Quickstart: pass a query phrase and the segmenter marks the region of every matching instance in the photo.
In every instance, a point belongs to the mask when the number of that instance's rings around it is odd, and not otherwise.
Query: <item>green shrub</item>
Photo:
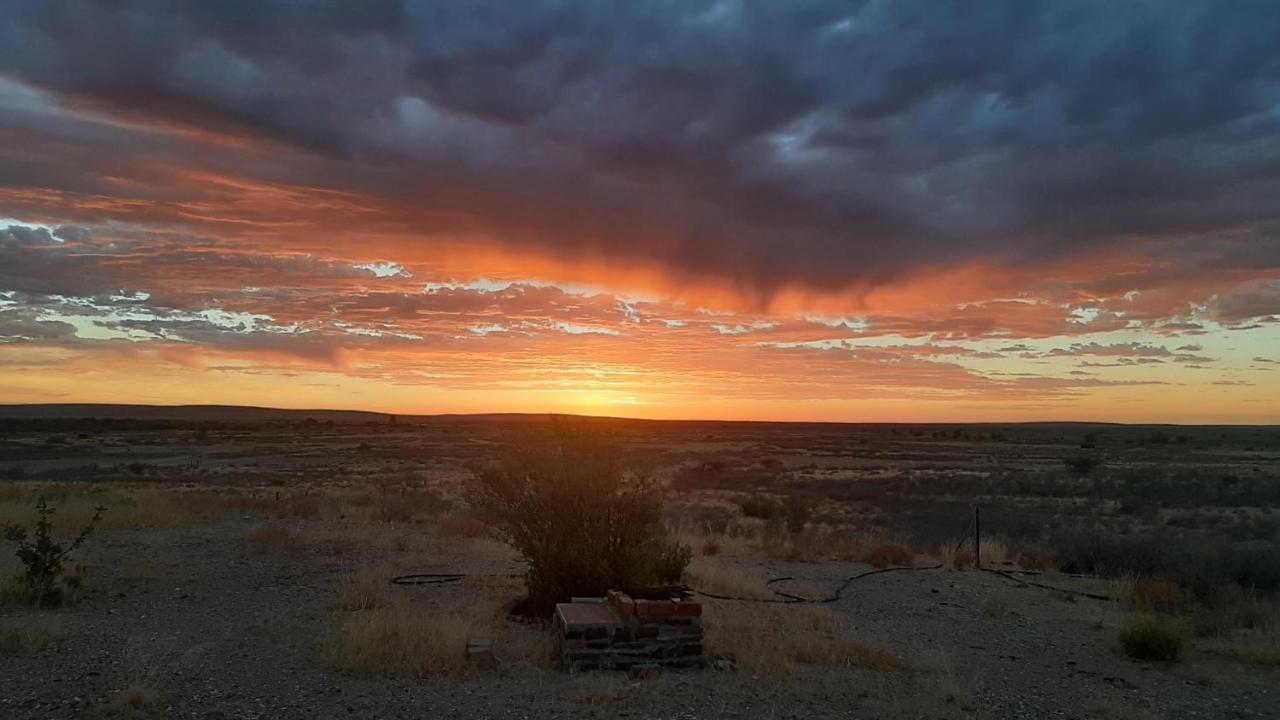
[[[507,447],[499,464],[474,470],[468,498],[480,517],[493,527],[498,536],[520,552],[528,564],[529,611],[547,615],[557,603],[573,596],[601,596],[609,589],[630,590],[677,580],[690,560],[691,549],[667,540],[662,521],[661,488],[648,476],[627,470],[616,441],[584,424],[553,421],[549,436],[530,436]]]
[[[54,538],[51,517],[56,511],[41,497],[36,506],[38,517],[33,532],[29,533],[27,528],[14,524],[4,528],[4,538],[17,545],[16,555],[24,566],[22,581],[27,600],[38,606],[48,603],[56,604],[62,601],[62,590],[57,584],[63,579],[65,562],[73,552],[81,546],[91,533],[106,508],[99,506],[88,523],[74,539],[64,544]]]
[[[1139,660],[1154,660],[1166,662],[1175,662],[1180,661],[1185,641],[1186,631],[1180,622],[1171,619],[1148,616],[1143,616],[1128,621],[1120,628],[1119,637],[1121,648],[1126,656]]]

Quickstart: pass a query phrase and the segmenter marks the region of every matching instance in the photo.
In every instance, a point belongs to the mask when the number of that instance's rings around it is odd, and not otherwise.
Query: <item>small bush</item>
[[[771,499],[757,496],[740,499],[737,503],[744,517],[766,520],[772,520],[779,516],[781,510],[778,504]]]
[[[32,533],[20,525],[9,525],[4,530],[4,538],[17,545],[16,555],[24,566],[23,582],[28,600],[38,606],[48,603],[56,604],[62,601],[63,593],[58,584],[63,578],[66,559],[86,541],[107,508],[99,506],[86,526],[69,542],[64,544],[54,538],[51,517],[56,511],[41,497],[36,506],[38,517]]]
[[[653,578],[660,582],[675,582],[679,580],[693,557],[692,547],[676,542],[662,543],[657,547],[653,561]]]
[[[619,446],[613,439],[585,426],[556,421],[552,423],[550,437],[532,437],[508,447],[499,465],[475,470],[469,498],[474,509],[493,527],[498,536],[520,552],[528,564],[529,611],[549,615],[555,604],[575,596],[601,596],[609,589],[634,589],[653,584],[677,582],[692,552],[667,540],[662,522],[662,489],[649,477],[629,471],[623,464]]]
[[[1144,616],[1127,621],[1119,630],[1119,639],[1122,650],[1126,656],[1139,660],[1153,660],[1165,662],[1176,662],[1180,660],[1185,642],[1186,631],[1180,623],[1171,619],[1148,616]]]
[[[794,534],[803,531],[811,515],[811,506],[805,499],[797,495],[790,495],[783,504],[782,511],[788,531]]]

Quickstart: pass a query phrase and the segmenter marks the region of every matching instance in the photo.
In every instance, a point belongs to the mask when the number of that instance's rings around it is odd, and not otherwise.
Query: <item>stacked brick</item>
[[[609,591],[605,598],[574,599],[572,603],[557,604],[555,619],[561,662],[569,670],[629,670],[641,667],[700,667],[704,665],[702,638],[702,605],[676,593],[658,599],[636,598],[620,591]]]

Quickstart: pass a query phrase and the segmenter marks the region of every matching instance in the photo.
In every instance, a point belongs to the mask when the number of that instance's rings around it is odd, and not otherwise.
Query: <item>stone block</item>
[[[608,638],[622,624],[622,620],[612,608],[603,603],[561,603],[556,606],[556,624],[560,629],[563,637],[573,639],[583,638],[590,639]]]

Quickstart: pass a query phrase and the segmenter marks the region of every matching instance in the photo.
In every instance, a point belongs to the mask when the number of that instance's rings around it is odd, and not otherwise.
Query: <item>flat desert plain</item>
[[[628,468],[661,483],[666,531],[694,553],[682,581],[702,596],[707,669],[568,673],[557,667],[550,623],[518,614],[526,565],[471,509],[467,493],[475,471],[549,420],[532,416],[402,417],[320,412],[107,412],[100,418],[16,408],[0,418],[0,522],[32,527],[42,496],[54,507],[54,536],[73,537],[104,506],[95,530],[69,559],[60,606],[33,608],[8,592],[0,611],[0,716],[7,718],[415,718],[436,716],[514,718],[1260,718],[1280,715],[1280,428],[1065,425],[852,425],[590,420],[623,447]],[[412,573],[457,573],[466,577],[447,583],[396,585],[391,578]],[[0,548],[0,577],[14,578],[22,568],[9,543]],[[467,643],[491,640],[493,658],[468,658]]]

